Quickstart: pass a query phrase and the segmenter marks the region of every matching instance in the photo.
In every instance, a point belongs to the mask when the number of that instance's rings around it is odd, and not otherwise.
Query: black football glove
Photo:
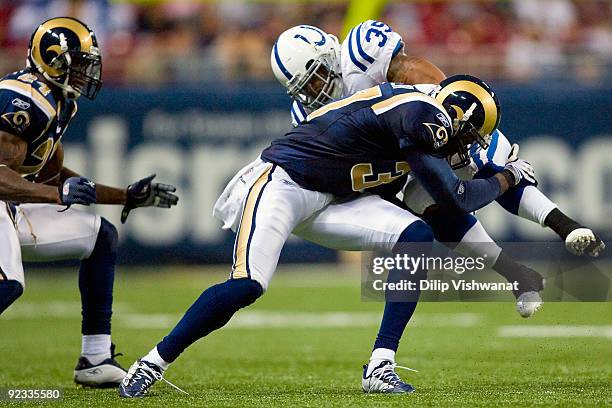
[[[168,208],[177,204],[179,199],[176,195],[171,193],[176,192],[176,187],[167,184],[157,183],[150,183],[157,176],[154,174],[150,176],[131,184],[127,188],[127,197],[125,206],[123,208],[121,216],[121,223],[125,222],[131,210],[136,208],[153,206],[155,207]]]
[[[74,204],[79,204],[87,206],[96,203],[96,186],[94,182],[84,177],[71,177],[65,180],[63,184],[58,187],[60,199],[62,204],[66,205],[66,208],[60,212],[66,211],[69,208]]]

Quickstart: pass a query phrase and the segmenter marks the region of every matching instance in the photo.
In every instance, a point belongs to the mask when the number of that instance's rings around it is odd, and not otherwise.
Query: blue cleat
[[[120,396],[126,398],[137,398],[146,396],[149,390],[154,383],[161,380],[167,383],[182,393],[187,394],[186,392],[163,378],[163,371],[160,367],[153,363],[139,359],[131,366],[121,383],[118,390]]]
[[[413,393],[415,388],[401,380],[401,378],[396,374],[395,369],[396,367],[412,371],[417,371],[406,367],[399,366],[389,361],[382,361],[379,365],[375,367],[368,373],[368,364],[363,366],[362,389],[367,393],[380,393],[403,394]]]

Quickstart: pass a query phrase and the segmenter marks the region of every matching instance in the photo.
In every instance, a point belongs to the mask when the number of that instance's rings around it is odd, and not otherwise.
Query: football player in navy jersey
[[[152,183],[153,175],[123,188],[115,188],[97,184],[63,166],[62,137],[77,112],[77,98],[81,96],[94,100],[101,86],[101,57],[95,35],[85,24],[73,18],[59,17],[43,22],[34,32],[30,41],[26,69],[6,75],[0,79],[0,238],[0,313],[7,309],[24,292],[25,282],[22,261],[42,262],[65,259],[80,259],[79,284],[82,303],[82,352],[74,372],[75,383],[94,387],[117,386],[126,371],[117,363],[111,341],[112,296],[117,246],[117,230],[108,220],[78,209],[72,205],[114,204],[123,206],[122,219],[123,223],[132,209],[146,206],[169,207],[177,203],[174,186]]]
[[[238,310],[251,304],[264,293],[275,271],[282,247],[291,233],[328,247],[358,250],[377,250],[420,255],[427,252],[434,238],[431,228],[417,216],[369,192],[396,183],[401,186],[408,174],[413,174],[445,211],[460,214],[471,212],[489,203],[526,178],[534,179],[531,165],[516,157],[490,178],[465,181],[457,178],[446,158],[457,153],[465,154],[468,147],[483,140],[498,127],[500,114],[497,98],[485,83],[474,77],[458,76],[446,79],[441,90],[463,84],[461,91],[437,100],[409,86],[385,83],[322,107],[309,115],[307,121],[273,142],[261,155],[259,159],[240,170],[230,182],[215,205],[215,216],[224,222],[224,227],[235,230],[234,262],[229,279],[204,291],[170,333],[145,356],[134,363],[119,387],[119,394],[124,397],[143,397],[174,360],[190,345],[211,332],[224,326]],[[362,386],[366,392],[409,393],[415,389],[400,379],[394,371],[396,365],[383,359],[371,372],[364,371]],[[377,343],[382,348],[395,350],[412,313],[401,313],[401,318],[383,325]],[[542,278],[537,276],[516,276],[521,294],[542,290]],[[419,268],[414,279],[423,279],[427,271]],[[342,223],[342,215],[351,213],[351,223]],[[414,312],[415,296],[410,297],[409,305]],[[405,243],[413,243],[412,249],[406,250]],[[462,114],[451,106],[463,107]]]

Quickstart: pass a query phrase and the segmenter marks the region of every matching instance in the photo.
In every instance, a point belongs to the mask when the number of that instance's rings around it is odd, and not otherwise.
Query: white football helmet
[[[280,35],[273,47],[271,54],[271,63],[274,74],[281,84],[286,87],[289,95],[300,102],[307,108],[316,109],[342,96],[342,85],[340,65],[340,45],[336,37],[313,26],[305,25],[300,25],[287,30]]]

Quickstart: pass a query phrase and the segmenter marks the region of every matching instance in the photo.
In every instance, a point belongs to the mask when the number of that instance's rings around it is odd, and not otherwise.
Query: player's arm
[[[33,183],[24,179],[15,169],[21,165],[25,159],[27,151],[27,143],[19,137],[0,130],[0,200],[22,203],[61,203],[57,187],[41,184]]]
[[[127,188],[118,188],[96,183],[96,204],[123,205],[125,205],[127,198]],[[82,177],[80,174],[66,167],[62,167],[59,177],[60,183],[62,183],[69,178],[74,177]]]
[[[409,56],[401,52],[391,59],[387,73],[387,81],[391,82],[407,84],[437,84],[447,77],[437,66],[427,60],[419,57]]]
[[[95,184],[96,204],[124,205],[121,219],[124,223],[130,211],[135,208],[152,206],[164,208],[170,208],[178,203],[178,196],[173,194],[176,190],[175,186],[159,183],[151,183],[155,176],[154,174],[131,184],[126,188],[120,188],[99,184]],[[83,178],[78,173],[62,165],[58,178],[60,185],[70,178]],[[60,146],[55,154],[63,158],[63,148]]]
[[[514,176],[505,170],[488,178],[467,181],[459,179],[452,170],[445,159],[426,154],[416,147],[405,151],[406,160],[411,165],[411,170],[436,202],[442,207],[454,212],[469,213],[481,208],[493,201],[515,184]]]

